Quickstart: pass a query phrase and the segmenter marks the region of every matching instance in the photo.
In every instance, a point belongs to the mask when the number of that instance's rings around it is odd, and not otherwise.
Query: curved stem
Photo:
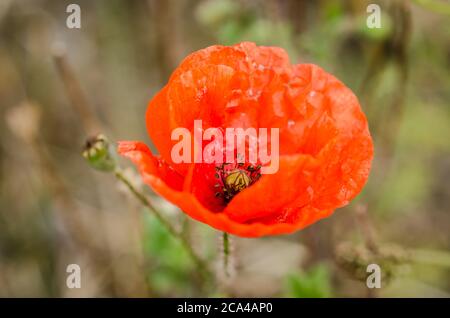
[[[210,276],[211,274],[207,266],[202,259],[200,259],[193,249],[189,242],[179,233],[174,228],[169,221],[167,221],[151,203],[144,194],[137,190],[131,182],[125,176],[120,168],[117,168],[114,172],[115,176],[128,187],[128,188],[143,205],[149,209],[170,233],[180,241],[187,252],[192,259],[195,263],[201,273],[205,276]]]

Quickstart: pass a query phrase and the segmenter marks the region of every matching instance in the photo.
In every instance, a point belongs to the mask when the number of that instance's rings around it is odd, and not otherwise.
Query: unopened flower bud
[[[116,160],[115,156],[114,151],[108,139],[102,134],[98,135],[88,139],[85,146],[83,153],[83,157],[86,158],[90,165],[96,169],[103,171],[113,171],[116,166]]]

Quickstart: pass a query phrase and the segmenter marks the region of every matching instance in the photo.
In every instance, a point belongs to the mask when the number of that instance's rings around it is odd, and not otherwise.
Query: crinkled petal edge
[[[333,210],[317,211],[314,207],[308,206],[303,208],[303,216],[293,223],[279,223],[267,224],[259,222],[245,223],[239,223],[231,219],[225,213],[216,213],[207,209],[199,202],[195,196],[188,192],[184,191],[179,191],[172,188],[158,175],[158,168],[155,163],[157,160],[145,144],[141,142],[137,142],[124,141],[118,143],[118,152],[122,155],[128,158],[136,165],[142,176],[144,182],[152,188],[155,192],[180,208],[185,213],[196,220],[209,225],[218,230],[242,237],[257,237],[282,234],[289,234],[302,229],[315,222],[332,214]]]

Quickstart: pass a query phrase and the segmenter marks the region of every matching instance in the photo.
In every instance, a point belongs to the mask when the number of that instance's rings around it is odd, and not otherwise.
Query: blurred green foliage
[[[259,14],[260,9],[255,3],[247,5],[231,0],[218,0],[214,1],[205,1],[198,6],[196,13],[197,18],[206,28],[214,30],[215,35],[220,43],[224,45],[230,45],[244,41],[251,41],[261,45],[271,45],[283,47],[289,53],[291,58],[295,60],[297,56],[296,51],[293,45],[294,41],[294,34],[290,25],[284,21],[273,21]]]
[[[144,232],[144,247],[145,255],[148,255],[150,264],[149,265],[147,275],[151,290],[153,290],[159,295],[173,296],[174,295],[184,295],[189,296],[192,281],[190,277],[194,264],[180,242],[175,239],[154,216],[146,212],[144,219],[145,223]]]
[[[309,269],[307,272],[296,273],[289,275],[287,278],[286,286],[287,292],[286,297],[304,298],[321,298],[332,297],[330,275],[327,267],[323,264],[319,264]]]

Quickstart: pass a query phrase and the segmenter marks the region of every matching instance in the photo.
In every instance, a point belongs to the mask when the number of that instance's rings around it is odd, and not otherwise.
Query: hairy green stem
[[[223,238],[222,236],[223,242],[223,264],[225,276],[228,277],[230,276],[229,267],[230,248],[229,237],[228,233],[224,232],[223,233]]]

